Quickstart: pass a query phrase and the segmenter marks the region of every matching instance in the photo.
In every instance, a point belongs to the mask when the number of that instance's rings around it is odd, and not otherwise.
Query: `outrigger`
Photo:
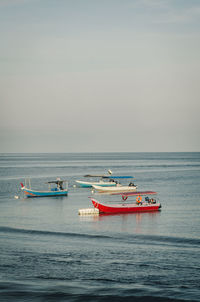
[[[64,196],[68,195],[68,184],[66,180],[62,180],[59,178],[58,177],[55,181],[50,181],[45,183],[49,185],[49,190],[40,191],[31,189],[31,184],[30,179],[25,179],[25,184],[24,186],[22,182],[21,184],[21,190],[25,193],[26,197],[43,197],[60,196]],[[52,184],[56,185],[56,187],[52,188],[51,187]],[[65,183],[65,187],[64,185]]]
[[[157,193],[158,192],[148,191],[138,191],[136,192],[126,192],[118,194],[116,193],[113,195],[121,195],[122,199],[122,202],[114,204],[112,203],[102,203],[91,197],[91,200],[95,208],[99,210],[99,213],[108,214],[118,214],[127,213],[142,212],[157,211],[161,209],[161,203],[157,202],[156,198],[149,198],[148,195],[156,195]],[[128,203],[124,202],[131,196],[136,196],[136,201],[132,203]],[[143,202],[142,197],[142,196],[146,196]]]

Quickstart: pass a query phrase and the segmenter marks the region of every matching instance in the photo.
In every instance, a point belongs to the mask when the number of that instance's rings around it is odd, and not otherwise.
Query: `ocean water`
[[[137,301],[200,301],[200,153],[70,153],[66,154],[0,154],[0,301]],[[138,185],[138,190],[150,190],[157,191],[162,207],[161,212],[117,215],[102,215],[78,216],[78,209],[92,207],[91,201],[88,197],[92,194],[89,188],[74,187],[75,180],[82,179],[84,174],[99,174],[106,173],[109,168],[117,175],[133,175],[133,182]],[[45,181],[54,180],[57,176],[67,180],[69,184],[69,194],[65,197],[22,198],[14,199],[15,195],[20,195],[20,182],[23,182],[25,177],[31,177],[32,188],[45,189]],[[114,197],[102,196],[95,196],[100,200],[108,200]]]

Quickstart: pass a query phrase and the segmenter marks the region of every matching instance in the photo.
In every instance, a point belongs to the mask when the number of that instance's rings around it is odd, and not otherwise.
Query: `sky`
[[[200,0],[21,0],[0,0],[0,152],[169,152],[200,152]]]

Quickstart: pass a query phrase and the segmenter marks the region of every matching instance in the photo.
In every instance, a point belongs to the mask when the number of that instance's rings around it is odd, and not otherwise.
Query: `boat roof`
[[[116,195],[129,196],[145,195],[155,195],[158,193],[154,191],[135,191],[133,192],[126,192],[122,193],[124,192],[117,193],[113,193],[112,195]]]
[[[119,179],[128,178],[134,178],[131,176],[114,176],[111,170],[110,169],[106,170],[108,171],[108,174],[99,174],[101,175],[97,174],[88,174],[83,176],[86,177],[95,177],[108,178],[112,178],[110,179],[115,178]]]
[[[88,175],[84,175],[84,177],[107,177],[107,175],[99,175],[87,174]]]
[[[122,179],[133,178],[133,176],[116,176],[112,175],[110,176],[105,176],[102,178],[111,178],[112,179],[113,178],[118,179]]]
[[[86,174],[88,175],[84,175],[84,177],[99,177],[104,178],[115,179],[113,178],[117,179],[120,179],[133,178],[133,176],[121,176],[107,175],[98,175]]]
[[[57,184],[60,183],[67,182],[67,180],[57,180],[53,181],[45,182],[47,183],[53,183]]]

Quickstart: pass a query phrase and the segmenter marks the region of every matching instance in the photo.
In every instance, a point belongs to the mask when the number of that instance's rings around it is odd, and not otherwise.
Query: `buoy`
[[[19,199],[19,196],[15,195],[14,197],[15,199]]]
[[[99,214],[99,210],[95,208],[87,208],[85,209],[79,209],[79,210],[78,214],[81,215],[98,215]]]

